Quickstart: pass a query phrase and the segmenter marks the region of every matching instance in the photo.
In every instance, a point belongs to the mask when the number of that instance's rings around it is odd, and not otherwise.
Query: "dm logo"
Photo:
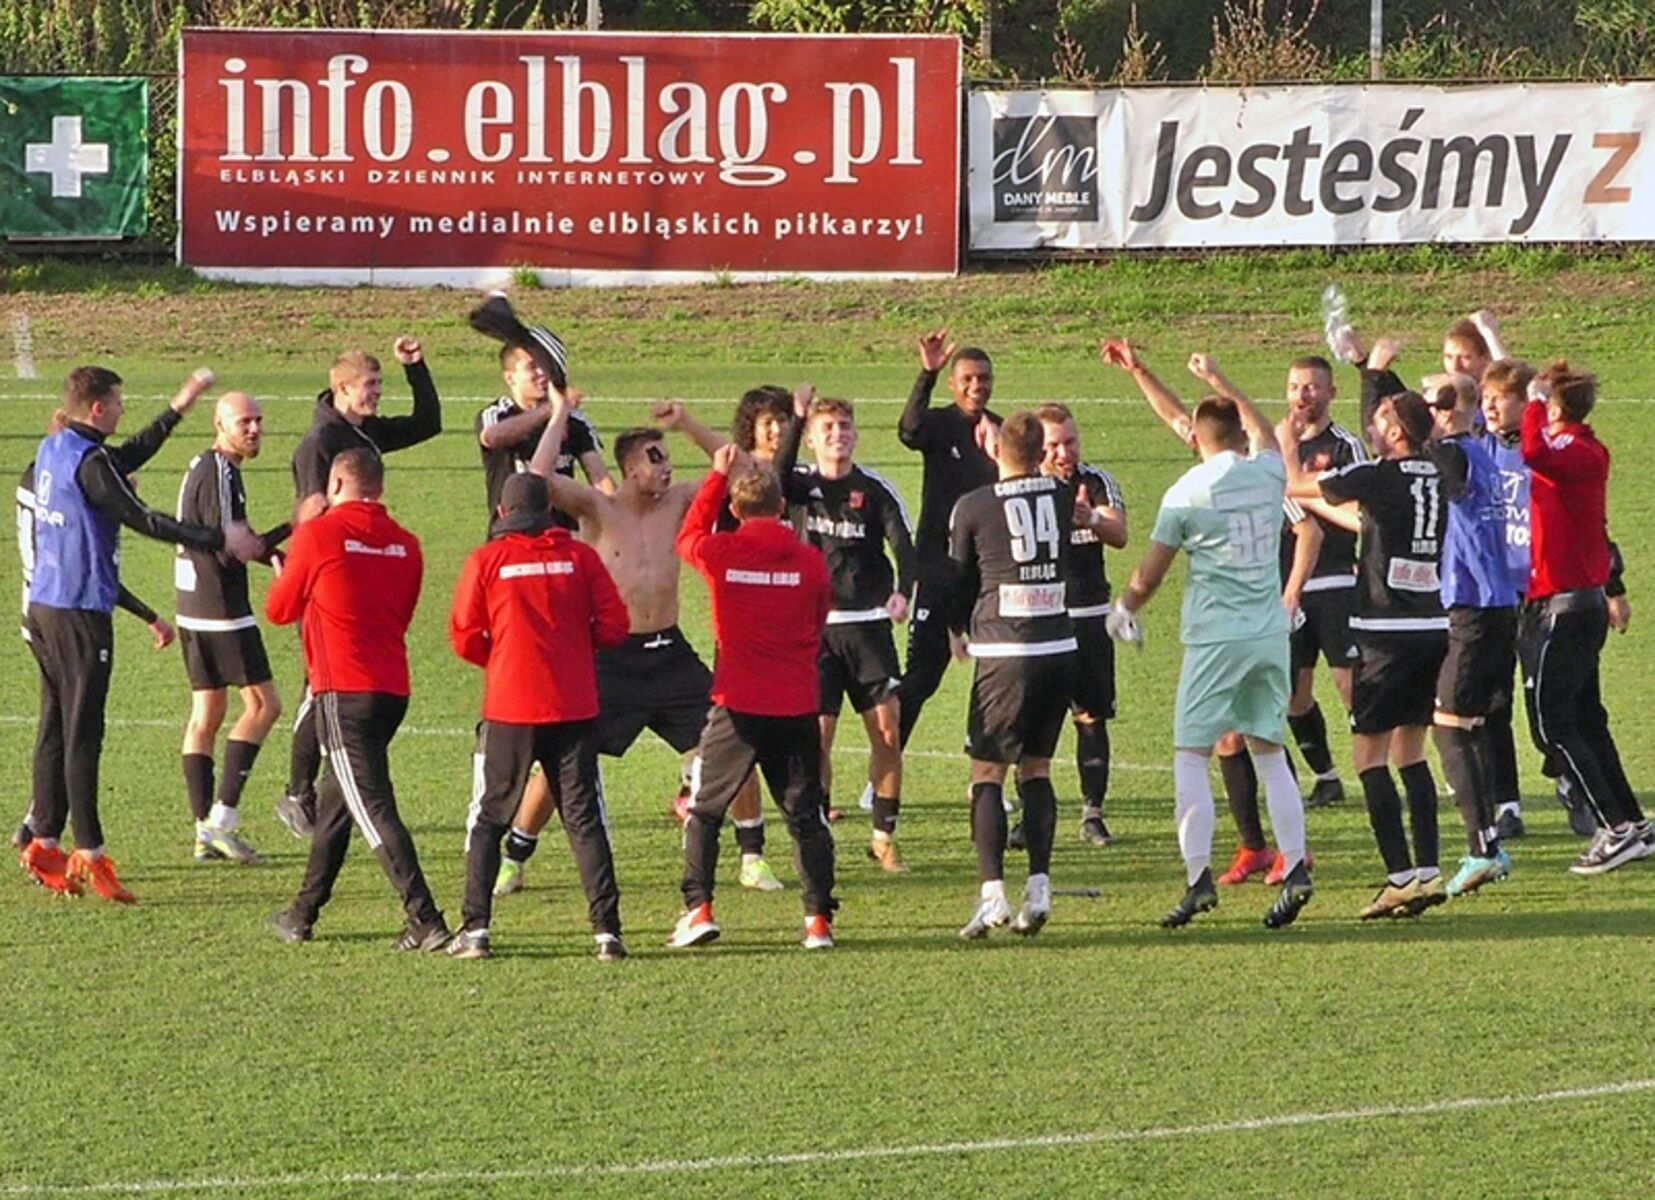
[[[1099,216],[1097,168],[1097,119],[1093,116],[1059,116],[1047,114],[1029,117],[997,117],[993,124],[993,165],[994,219],[998,222],[1026,222],[1049,221],[1096,222]]]

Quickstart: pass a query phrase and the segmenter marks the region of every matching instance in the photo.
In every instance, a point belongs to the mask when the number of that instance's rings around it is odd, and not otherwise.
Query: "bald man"
[[[179,547],[175,564],[178,632],[192,689],[192,704],[182,746],[182,770],[195,824],[195,861],[228,860],[245,863],[256,861],[256,851],[238,834],[240,796],[263,742],[280,715],[280,701],[250,601],[247,566],[231,556]],[[178,519],[212,527],[245,521],[247,508],[241,465],[260,453],[263,415],[257,400],[244,392],[227,392],[218,402],[214,414],[215,442],[192,460],[179,490]],[[227,736],[222,777],[214,794],[215,742],[228,708],[228,688],[238,687],[243,710]],[[262,560],[267,561],[291,530],[285,523],[263,535]]]

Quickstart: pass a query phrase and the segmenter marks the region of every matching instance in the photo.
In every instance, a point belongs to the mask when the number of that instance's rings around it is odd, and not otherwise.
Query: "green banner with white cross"
[[[118,238],[142,234],[146,227],[148,82],[140,78],[105,78],[0,76],[0,236],[15,238]]]

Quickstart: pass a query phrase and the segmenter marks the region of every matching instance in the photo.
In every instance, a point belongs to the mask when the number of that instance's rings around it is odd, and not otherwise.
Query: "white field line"
[[[1025,1137],[823,1150],[495,1170],[434,1170],[421,1172],[299,1173],[265,1176],[162,1179],[63,1185],[0,1184],[0,1196],[147,1195],[187,1192],[225,1192],[275,1188],[449,1186],[630,1176],[711,1174],[739,1170],[846,1163],[1199,1138],[1227,1134],[1522,1107],[1655,1091],[1655,1078],[1635,1080],[1534,1093],[1452,1099],[1420,1103],[1294,1113],[1191,1125],[1062,1133]]]
[[[1071,406],[1113,406],[1146,407],[1142,396],[1117,396],[1043,397],[1001,398],[997,407],[1006,412],[1017,406],[1029,407],[1047,403],[1060,403]],[[733,405],[737,397],[726,395],[702,397],[679,396],[667,389],[657,394],[641,396],[602,395],[584,395],[581,404],[635,404],[656,402],[671,396],[692,405]],[[0,388],[0,400],[54,402],[61,399],[60,392],[7,392]],[[446,395],[441,397],[443,404],[480,405],[491,403],[500,397],[499,391],[483,395]],[[258,399],[267,402],[296,402],[315,403],[315,392],[300,394],[259,394]],[[853,404],[899,406],[906,403],[905,398],[896,396],[849,397]],[[127,401],[161,403],[172,399],[172,393],[124,393]],[[1613,396],[1613,405],[1655,405],[1655,397],[1633,397]],[[394,394],[388,405],[393,412],[401,412]],[[1274,398],[1266,397],[1264,403],[1280,403]],[[939,405],[947,402],[945,397],[934,402]]]
[[[472,739],[475,735],[475,729],[452,727],[427,727],[403,725],[398,733],[417,737],[458,738]],[[184,717],[174,719],[152,718],[106,718],[106,724],[113,727],[183,729]],[[1111,769],[1130,772],[1162,773],[1171,771],[1171,764],[1145,764],[1111,761]],[[936,750],[910,750],[904,753],[908,757],[966,762],[965,753]],[[31,726],[37,725],[38,717],[14,714],[0,714],[0,726]],[[854,749],[846,747],[846,753],[854,753]]]

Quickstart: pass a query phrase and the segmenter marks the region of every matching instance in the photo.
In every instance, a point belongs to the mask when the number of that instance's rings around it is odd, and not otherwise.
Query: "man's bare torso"
[[[624,485],[616,496],[596,498],[592,514],[581,520],[580,536],[598,551],[616,584],[629,613],[631,634],[647,634],[676,625],[679,618],[679,588],[681,564],[674,545],[684,517],[698,486],[679,483],[653,500]]]

